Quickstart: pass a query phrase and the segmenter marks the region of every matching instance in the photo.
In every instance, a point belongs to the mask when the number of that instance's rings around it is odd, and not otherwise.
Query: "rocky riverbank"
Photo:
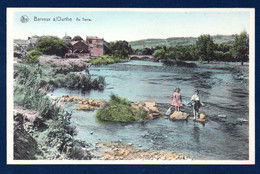
[[[190,157],[188,155],[184,155],[182,154],[164,151],[160,151],[142,150],[129,144],[126,144],[118,142],[101,142],[96,144],[96,146],[95,150],[90,150],[90,153],[93,154],[101,159],[106,160],[182,160],[187,159]]]

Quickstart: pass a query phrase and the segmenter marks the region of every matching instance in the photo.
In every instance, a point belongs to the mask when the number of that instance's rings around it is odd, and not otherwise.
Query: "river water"
[[[53,93],[54,96],[70,95],[71,96],[80,96],[92,99],[103,99],[108,100],[110,95],[113,94],[126,98],[133,101],[154,101],[158,104],[159,110],[164,112],[168,109],[171,99],[171,95],[176,87],[180,87],[184,105],[188,103],[196,88],[200,91],[200,97],[204,104],[200,111],[206,113],[210,120],[204,124],[193,122],[192,116],[186,121],[170,121],[166,116],[155,120],[143,121],[129,124],[123,123],[112,123],[106,124],[95,121],[95,111],[88,112],[75,110],[75,104],[70,103],[66,104],[65,109],[73,111],[71,122],[75,125],[78,133],[76,137],[78,139],[94,145],[98,142],[115,141],[132,144],[142,149],[172,151],[189,155],[192,159],[209,160],[245,160],[249,158],[249,130],[248,121],[249,117],[248,102],[248,81],[238,80],[234,79],[230,71],[225,68],[219,69],[212,67],[201,66],[197,68],[189,68],[166,66],[158,62],[132,60],[128,62],[96,67],[91,67],[88,72],[95,76],[104,76],[107,84],[103,91],[93,90],[84,93],[78,90],[70,90],[62,88],[56,89]],[[192,115],[192,108],[189,106],[185,106],[181,109]],[[223,63],[223,68],[231,65]]]

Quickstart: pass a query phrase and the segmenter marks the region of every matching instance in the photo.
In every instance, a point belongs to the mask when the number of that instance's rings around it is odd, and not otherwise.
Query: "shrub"
[[[145,116],[147,114],[146,111],[138,110],[131,107],[131,102],[128,100],[124,98],[119,97],[114,95],[112,95],[107,105],[97,111],[96,117],[100,120],[104,121],[123,122],[133,122],[139,120]]]
[[[97,58],[90,60],[90,63],[94,65],[104,65],[116,63],[121,62],[125,60],[127,59],[125,59],[115,58],[115,57],[108,55],[103,55],[105,56],[101,56]]]
[[[97,77],[99,78],[94,79],[91,83],[91,88],[95,89],[99,89],[100,90],[104,89],[105,85],[105,78],[101,76]]]
[[[26,62],[31,63],[32,63],[36,62],[39,57],[43,54],[42,52],[36,49],[34,49],[32,50],[27,52],[26,57]]]

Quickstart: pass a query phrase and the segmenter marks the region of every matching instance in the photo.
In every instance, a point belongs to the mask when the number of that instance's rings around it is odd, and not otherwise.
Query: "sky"
[[[126,11],[115,9],[111,11],[99,10],[98,11],[85,9],[81,11],[31,11],[24,11],[14,12],[13,19],[13,30],[12,32],[15,39],[26,39],[30,36],[35,35],[50,35],[62,37],[66,34],[72,37],[79,35],[84,39],[88,36],[96,36],[103,38],[107,41],[125,40],[130,41],[153,38],[161,38],[163,39],[171,37],[197,37],[203,34],[207,34],[214,35],[221,34],[225,35],[238,34],[243,31],[250,32],[250,12],[245,10],[217,11],[204,11],[200,10],[194,11],[176,11],[164,9],[158,10],[142,10],[142,9]],[[52,20],[57,17],[64,18],[71,18],[73,21],[54,21]],[[24,15],[28,16],[29,20],[27,23],[21,23],[20,17]],[[44,21],[34,20],[37,18],[49,18],[51,21]],[[89,19],[83,22],[82,18]],[[80,21],[76,21],[77,17]]]

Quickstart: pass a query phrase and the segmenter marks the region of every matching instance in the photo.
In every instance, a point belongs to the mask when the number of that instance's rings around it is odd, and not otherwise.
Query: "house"
[[[91,58],[96,58],[96,57],[104,55],[104,40],[103,38],[99,38],[95,36],[88,36],[86,37],[86,41],[84,40],[75,41],[71,41],[71,44],[69,52],[64,56],[66,57],[72,57]]]
[[[86,42],[87,41],[81,40],[79,41],[73,41],[71,42],[71,46],[69,46],[69,51],[65,55],[66,58],[92,58],[90,57],[89,48]]]
[[[72,53],[89,53],[89,47],[87,43],[85,42],[87,41],[81,40],[79,41],[72,41],[71,44],[71,49]]]
[[[95,36],[87,36],[86,39],[86,43],[88,44],[91,57],[96,57],[104,55],[104,40],[103,38],[99,38]]]

